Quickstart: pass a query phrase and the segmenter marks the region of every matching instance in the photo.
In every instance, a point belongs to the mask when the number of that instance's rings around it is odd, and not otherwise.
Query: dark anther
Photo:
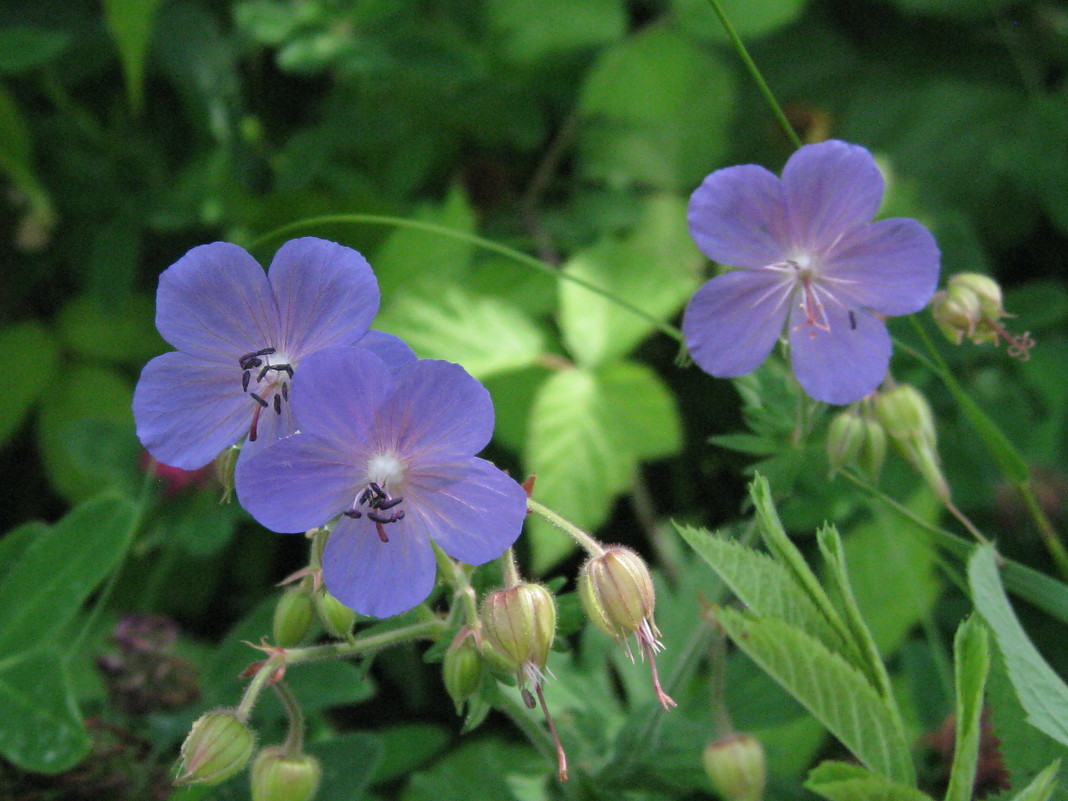
[[[244,392],[248,392],[247,391],[251,376],[250,370],[245,370],[242,377],[242,387]]]
[[[376,523],[383,524],[387,524],[400,521],[404,518],[404,511],[396,511],[387,517],[372,511],[367,513],[368,518]]]
[[[281,386],[281,393],[284,400],[288,401],[288,384],[284,381]]]
[[[273,404],[276,414],[281,414],[281,410],[282,400],[280,395],[276,394],[273,399]]]
[[[370,488],[366,488],[360,495],[357,500],[357,504],[363,504],[367,502],[371,495],[371,491]]]
[[[369,482],[369,490],[378,498],[388,498],[388,496],[384,490],[375,482]]]
[[[279,365],[270,365],[264,370],[272,370],[280,372],[286,372],[291,379],[293,376],[293,371],[292,367],[288,364],[281,364]]]
[[[406,513],[402,510],[398,510],[391,515],[391,522],[396,522],[404,519]]]
[[[268,347],[254,352],[247,353],[239,358],[239,365],[244,369],[249,369],[255,366],[259,366],[262,362],[255,357],[274,354],[277,351],[273,348]]]
[[[343,512],[343,515],[353,519],[358,519],[362,517],[362,513],[355,509],[351,509]]]
[[[403,502],[403,497],[397,497],[387,500],[382,500],[376,499],[369,505],[379,510],[387,510]]]
[[[249,393],[252,398],[261,406],[265,408],[269,406],[268,402],[257,394],[255,393]]]
[[[856,330],[857,326],[856,318],[854,313],[851,309],[848,313],[850,324],[851,330]]]
[[[267,373],[271,369],[271,365],[265,365],[256,378],[259,383],[263,380]]]
[[[532,693],[526,688],[521,689],[521,696],[528,709],[536,709],[536,701]]]

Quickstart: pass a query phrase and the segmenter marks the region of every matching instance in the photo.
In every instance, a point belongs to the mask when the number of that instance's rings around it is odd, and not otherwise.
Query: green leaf
[[[49,650],[30,652],[9,657],[0,662],[0,754],[23,770],[44,773],[58,773],[73,767],[87,754],[90,746],[89,739],[70,691],[58,652]]]
[[[682,449],[682,426],[673,394],[655,372],[647,366],[631,362],[621,362],[607,365],[596,372],[606,403],[617,417],[610,431],[615,438],[618,446],[638,459],[662,459],[676,454]]]
[[[86,365],[75,365],[65,368],[64,380],[55,384],[54,389],[42,398],[37,423],[37,437],[43,463],[53,486],[61,495],[73,500],[81,500],[107,488],[116,477],[111,471],[101,469],[101,464],[86,463],[80,457],[89,451],[85,438],[96,439],[101,446],[108,436],[122,436],[130,443],[136,443],[131,409],[132,391],[127,380],[115,371],[101,367]]]
[[[998,573],[996,552],[992,545],[977,547],[968,562],[968,575],[973,603],[993,631],[1017,695],[1027,714],[1028,722],[1062,744],[1068,745],[1068,688],[1042,657],[1024,631],[1010,605]]]
[[[784,26],[798,17],[806,4],[805,0],[717,0],[737,34],[744,38],[761,36]],[[722,42],[729,41],[726,31],[709,0],[672,0],[672,8],[681,28],[701,38]]]
[[[3,329],[0,333],[0,352],[4,352],[5,374],[4,402],[0,407],[0,443],[6,441],[20,426],[29,410],[50,384],[55,381],[58,369],[59,353],[54,337],[37,321],[28,321]]]
[[[118,48],[123,66],[128,98],[131,106],[139,111],[143,98],[144,72],[147,51],[151,39],[154,15],[160,0],[105,0],[104,5],[107,27]]]
[[[485,7],[490,25],[498,30],[503,40],[499,46],[504,55],[513,62],[530,63],[541,59],[565,57],[572,51],[596,47],[619,38],[625,31],[627,20],[622,0],[586,0],[580,4],[568,0],[496,0]]]
[[[646,204],[644,214],[637,226],[623,237],[608,236],[572,257],[563,268],[565,273],[602,288],[662,321],[674,315],[700,284],[700,269],[704,260],[688,233],[685,203],[671,195],[659,195]],[[565,345],[580,363],[589,366],[603,363],[627,354],[656,328],[653,322],[572,281],[563,280],[559,282],[560,304],[559,320]]]
[[[47,531],[40,534],[28,545],[0,582],[0,608],[5,615],[0,629],[0,653],[14,653],[53,639],[62,634],[83,603],[123,556],[135,517],[133,504],[114,495],[105,495],[79,505]]]
[[[917,789],[885,778],[857,765],[833,761],[825,761],[811,771],[804,785],[807,789],[832,801],[931,801],[930,797]]]
[[[159,523],[158,541],[176,544],[191,556],[208,557],[218,554],[230,541],[235,530],[240,510],[236,503],[220,504],[218,487],[211,487],[191,494],[170,504]]]
[[[441,284],[459,276],[470,264],[475,247],[470,241],[404,226],[396,226],[377,249],[372,262],[383,298],[402,297],[414,287],[421,290],[428,281]],[[407,215],[413,221],[438,225],[464,233],[474,234],[477,219],[461,187],[453,187],[441,205],[427,204],[419,207]],[[388,309],[388,304],[384,303],[383,310]]]
[[[845,647],[845,641],[820,612],[805,591],[800,587],[792,573],[783,565],[764,554],[721,536],[714,536],[706,530],[675,524],[676,529],[683,538],[716,572],[739,599],[759,617],[778,619],[816,638],[833,652],[841,652]]]
[[[15,183],[21,185],[37,185],[32,162],[32,146],[29,131],[17,103],[4,85],[0,82],[0,169],[9,174]]]
[[[401,801],[439,801],[443,799],[464,799],[468,801],[522,801],[512,789],[512,782],[518,778],[541,777],[542,781],[547,781],[551,763],[528,747],[493,739],[484,738],[473,742],[469,742],[453,750],[429,769],[414,774],[400,797]]]
[[[379,729],[377,733],[382,745],[382,758],[377,765],[373,778],[375,785],[410,776],[416,770],[445,748],[451,738],[450,733],[440,725],[425,723],[406,723]]]
[[[405,340],[421,358],[443,359],[459,363],[475,377],[481,379],[497,374],[532,366],[541,354],[545,343],[542,331],[517,307],[490,297],[476,297],[457,285],[446,285],[437,293],[402,295],[377,318],[376,326]]]
[[[900,716],[892,691],[889,678],[871,633],[857,605],[848,574],[840,535],[834,526],[826,526],[817,531],[817,543],[827,569],[825,580],[828,586],[838,599],[840,608],[844,611],[845,623],[850,635],[849,642],[857,657],[855,663],[868,678],[872,685],[885,700],[889,708],[899,720]]]
[[[970,617],[958,628],[954,643],[956,700],[955,711],[955,740],[950,778],[944,801],[972,801],[979,754],[984,694],[990,663],[990,656],[986,629],[974,617]]]
[[[1024,789],[1013,797],[1013,801],[1049,801],[1057,787],[1060,764],[1060,759],[1053,762],[1046,768]]]
[[[123,303],[104,306],[94,297],[83,295],[68,302],[58,314],[58,331],[67,347],[92,361],[97,360],[139,365],[170,348],[156,330],[154,302],[151,298],[141,295],[130,297]]]
[[[733,76],[715,57],[688,38],[663,25],[653,26],[603,51],[588,72],[579,98],[579,112],[584,123],[579,135],[580,164],[583,172],[612,186],[625,187],[637,183],[680,192],[690,192],[720,161],[726,153],[735,93]]]
[[[579,367],[556,372],[539,388],[531,412],[526,453],[528,470],[538,476],[534,490],[536,498],[580,527],[592,528],[602,523],[607,516],[613,497],[627,486],[635,463],[633,455],[621,448],[613,428],[619,420],[609,404],[596,375]],[[531,524],[534,571],[540,573],[572,552],[576,546],[569,536],[535,519]]]
[[[887,705],[858,670],[813,637],[782,621],[773,619],[756,619],[732,609],[716,609],[716,617],[735,644],[787,690],[867,767],[887,778],[908,784],[915,780],[907,740]]]
[[[42,521],[29,521],[21,525],[9,530],[0,537],[0,582],[3,579],[29,546],[39,537],[47,533],[50,527]]]
[[[757,473],[749,486],[749,493],[754,505],[758,527],[766,546],[774,558],[787,569],[843,643],[852,644],[849,631],[815,575],[805,561],[801,553],[786,534],[773,502],[769,482]],[[850,661],[859,664],[859,655],[854,653]]]
[[[30,26],[12,26],[0,29],[0,74],[13,74],[33,69],[42,66],[59,55],[71,41],[70,32]]]
[[[350,801],[361,797],[369,784],[381,757],[382,747],[379,737],[366,733],[353,732],[339,735],[328,740],[314,742],[307,744],[307,751],[319,759],[323,769],[322,779],[315,797],[317,801]]]
[[[943,587],[935,573],[935,550],[926,529],[911,520],[889,517],[877,506],[875,519],[851,527],[844,538],[844,552],[850,568],[850,579],[858,605],[884,658],[896,652],[911,631],[933,607]],[[942,507],[930,492],[920,491],[906,503],[912,511],[933,525]]]

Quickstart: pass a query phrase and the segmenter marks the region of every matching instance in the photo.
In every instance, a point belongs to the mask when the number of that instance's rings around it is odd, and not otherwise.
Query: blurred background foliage
[[[703,0],[37,0],[0,6],[0,343],[6,380],[0,412],[0,470],[7,490],[0,508],[0,569],[34,553],[44,567],[69,561],[84,586],[53,585],[68,596],[63,615],[7,636],[12,643],[73,640],[53,702],[72,716],[66,763],[32,764],[7,746],[0,784],[20,798],[74,797],[114,780],[113,798],[164,797],[171,750],[200,710],[237,700],[237,675],[267,627],[274,582],[301,563],[303,544],[259,530],[207,477],[164,476],[151,487],[159,502],[136,523],[104,525],[131,514],[146,465],[129,412],[133,385],[144,361],[168,348],[153,328],[156,277],[191,246],[223,238],[249,248],[265,265],[285,236],[262,237],[305,218],[349,213],[395,215],[480,235],[535,255],[560,272],[604,288],[661,321],[672,321],[709,270],[685,228],[686,197],[710,170],[752,160],[777,171],[791,151]],[[458,361],[491,389],[499,417],[491,458],[517,475],[538,473],[537,497],[569,518],[650,556],[666,578],[658,615],[669,645],[663,673],[684,656],[711,573],[685,556],[667,518],[729,527],[743,504],[744,473],[757,463],[780,495],[786,527],[805,536],[827,518],[842,525],[860,603],[902,682],[911,682],[915,734],[937,728],[949,708],[916,625],[932,619],[950,628],[965,606],[926,546],[905,540],[896,521],[868,513],[840,482],[827,482],[822,441],[792,442],[794,400],[773,363],[734,384],[675,367],[678,345],[645,320],[579,286],[466,242],[419,230],[333,221],[290,231],[332,238],[368,255],[384,293],[377,327],[405,337],[420,356]],[[992,347],[944,349],[954,372],[1035,466],[1042,500],[1063,527],[1068,464],[1068,283],[1068,8],[1063,3],[998,0],[724,0],[724,7],[804,140],[838,137],[872,148],[889,178],[884,214],[918,216],[940,239],[944,272],[987,271],[1007,286],[1006,306],[1040,342],[1028,363],[1013,363]],[[403,648],[369,663],[309,666],[293,672],[314,723],[313,751],[330,754],[322,798],[543,798],[548,784],[545,762],[500,724],[461,741],[434,668]],[[652,697],[625,666],[610,678],[587,668],[623,659],[571,616],[577,649],[555,656],[551,691],[573,758],[644,799],[706,793],[699,752],[713,730],[705,685],[695,681],[654,742],[635,710]],[[899,352],[896,373],[928,390],[937,410],[944,462],[958,503],[1015,557],[1042,567],[1042,552],[1017,503],[933,379]],[[799,779],[827,742],[821,730],[747,661],[731,659],[727,699],[737,725],[761,733],[770,754],[775,799],[804,798]],[[186,694],[131,711],[94,660],[123,646],[113,627],[124,612],[152,613],[179,622],[182,634],[155,649]],[[578,563],[570,540],[533,520],[521,548],[533,574],[571,576]],[[889,465],[881,486],[930,521],[939,514],[902,461]],[[114,531],[138,530],[103,614],[86,619],[78,607],[126,551]],[[11,674],[51,669],[30,652]],[[210,798],[243,797],[237,783]],[[893,332],[909,343],[914,334],[897,320]],[[92,720],[86,738],[73,702]],[[1038,615],[1033,630],[1053,633]]]

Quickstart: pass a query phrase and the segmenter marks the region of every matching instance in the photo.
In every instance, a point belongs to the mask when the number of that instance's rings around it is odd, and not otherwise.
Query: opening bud
[[[555,634],[556,622],[556,606],[552,593],[540,584],[522,583],[513,587],[491,591],[485,598],[480,615],[485,636],[484,646],[496,651],[494,656],[517,673],[521,688],[527,678],[540,683]]]
[[[274,611],[273,624],[273,635],[275,644],[283,649],[298,646],[308,633],[311,627],[315,614],[314,604],[310,593],[298,585],[286,590],[279,599]]]
[[[216,710],[203,715],[193,725],[189,734],[181,747],[181,769],[175,784],[219,784],[245,767],[255,748],[255,736],[232,710]]]
[[[1002,291],[996,281],[985,275],[974,273],[959,273],[950,277],[946,290],[936,293],[932,302],[932,313],[936,322],[945,335],[956,344],[960,344],[965,336],[977,344],[992,343],[996,346],[1002,338],[1007,342],[1009,355],[1022,361],[1029,359],[1029,352],[1035,343],[1029,333],[1018,335],[1012,334],[1001,324],[1000,319],[1010,316],[1002,306]]]
[[[704,767],[714,790],[725,801],[762,801],[766,782],[766,757],[760,741],[749,734],[736,733],[706,745],[703,756]]]
[[[636,552],[621,546],[611,546],[602,553],[591,557],[581,569],[578,582],[580,600],[587,615],[594,624],[622,645],[633,662],[635,660],[626,636],[633,634],[638,644],[643,659],[648,657],[652,671],[654,687],[659,701],[666,710],[677,704],[661,689],[654,655],[663,648],[660,638],[661,634],[654,621],[655,591],[649,571],[643,559]]]
[[[252,801],[309,801],[315,796],[321,777],[321,765],[315,757],[305,753],[287,754],[284,748],[275,746],[265,748],[257,755],[251,771],[251,789]]]
[[[464,703],[478,691],[482,681],[483,663],[473,632],[469,629],[461,629],[445,654],[443,664],[443,682],[448,693],[454,702],[458,715],[462,713]]]
[[[331,636],[342,639],[347,639],[351,634],[355,621],[355,612],[343,604],[329,593],[324,590],[314,594],[314,603],[317,615],[324,628]]]

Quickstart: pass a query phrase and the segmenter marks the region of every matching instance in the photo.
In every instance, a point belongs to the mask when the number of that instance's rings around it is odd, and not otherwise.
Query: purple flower
[[[309,237],[289,241],[279,249],[267,274],[243,248],[222,241],[194,248],[159,276],[156,323],[163,337],[178,350],[154,358],[143,369],[132,402],[140,442],[162,463],[187,470],[199,468],[246,435],[248,439],[243,455],[295,430],[288,401],[290,383],[302,358],[326,346],[361,344],[396,362],[416,359],[409,349],[395,337],[367,330],[379,306],[379,290],[370,266],[358,252],[329,241]]]
[[[340,515],[321,557],[324,585],[339,601],[362,614],[386,618],[423,602],[434,586],[436,565],[431,539],[447,554],[468,564],[482,564],[501,555],[519,535],[526,511],[526,494],[518,483],[490,463],[473,456],[489,442],[494,424],[493,407],[487,391],[458,365],[425,359],[390,370],[382,360],[360,348],[331,348],[306,358],[294,382],[293,406],[301,431],[277,442],[238,464],[235,477],[239,501],[261,524],[280,533],[297,533],[319,526]]]
[[[921,310],[932,296],[938,279],[940,254],[932,234],[915,220],[897,218],[871,222],[880,205],[885,183],[869,151],[837,140],[802,147],[789,158],[780,179],[757,164],[721,169],[709,175],[691,197],[688,216],[691,234],[701,250],[711,259],[739,269],[713,278],[697,291],[685,311],[682,328],[692,357],[702,369],[717,377],[738,377],[755,369],[766,359],[786,326],[793,369],[803,389],[816,400],[843,405],[859,400],[879,386],[888,368],[892,342],[881,317],[906,314]]]

